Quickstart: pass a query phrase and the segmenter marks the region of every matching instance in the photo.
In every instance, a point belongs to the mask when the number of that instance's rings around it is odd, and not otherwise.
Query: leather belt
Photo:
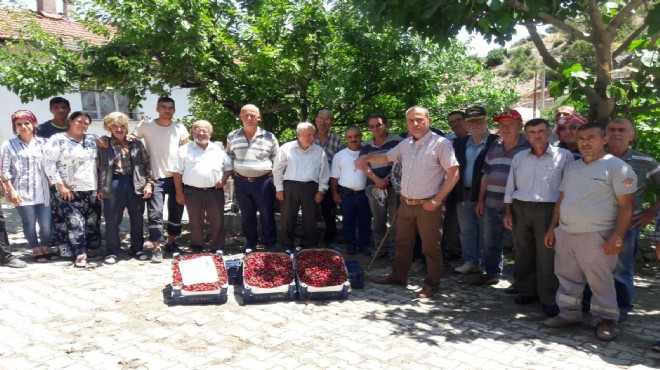
[[[348,195],[355,195],[364,194],[365,192],[365,190],[353,190],[349,188],[342,187],[340,190],[341,194]]]
[[[268,174],[256,177],[246,177],[234,172],[234,176],[235,176],[243,180],[250,182],[254,182],[263,180],[269,178],[267,177],[272,177],[272,172],[269,172]]]
[[[224,189],[219,189],[215,187],[208,187],[204,188],[192,186],[184,184],[183,187],[186,188],[194,190],[202,191],[217,190],[222,190]]]
[[[409,206],[420,206],[431,199],[432,198],[418,199],[409,199],[404,197],[404,199],[405,203]]]

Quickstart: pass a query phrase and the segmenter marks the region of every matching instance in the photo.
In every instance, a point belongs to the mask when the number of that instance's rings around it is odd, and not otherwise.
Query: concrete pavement
[[[389,264],[380,260],[369,273],[364,290],[353,290],[345,302],[277,302],[243,306],[238,290],[230,287],[228,302],[224,305],[190,306],[168,306],[163,304],[162,289],[171,281],[170,258],[160,264],[125,259],[114,265],[103,265],[101,259],[90,262],[90,268],[81,270],[64,261],[42,264],[30,263],[26,269],[0,268],[0,369],[184,369],[188,368],[275,369],[357,368],[378,369],[414,369],[437,368],[460,369],[572,369],[659,368],[660,353],[651,351],[651,343],[660,337],[660,288],[657,262],[647,265],[637,279],[638,307],[620,327],[623,333],[613,342],[598,341],[587,316],[582,327],[562,330],[545,329],[538,324],[545,318],[538,305],[517,306],[503,290],[509,285],[505,280],[495,287],[472,287],[468,283],[469,278],[447,270],[441,284],[440,295],[432,300],[417,300],[414,293],[421,283],[424,267],[419,263],[413,264],[409,288],[379,286],[369,282],[369,277],[389,272]],[[29,253],[20,230],[20,220],[13,208],[3,205],[13,246],[20,253]],[[368,263],[367,257],[357,257],[365,268]]]

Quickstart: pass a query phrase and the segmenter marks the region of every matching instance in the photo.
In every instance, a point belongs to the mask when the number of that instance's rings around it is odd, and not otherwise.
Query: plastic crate
[[[346,261],[345,264],[348,272],[350,284],[353,289],[364,289],[364,271],[359,261]]]
[[[262,288],[251,286],[244,283],[242,290],[243,301],[245,304],[266,302],[275,301],[291,301],[295,300],[296,288],[295,278],[290,284],[272,288]]]
[[[301,282],[297,279],[299,295],[301,300],[343,300],[347,299],[350,291],[350,282],[348,281],[340,285],[325,287],[313,287]]]
[[[290,283],[270,288],[264,288],[250,285],[245,277],[245,273],[249,268],[250,263],[254,260],[250,256],[255,256],[259,254],[264,256],[273,255],[282,255],[286,256],[286,263],[291,264],[286,268],[293,270],[293,262],[290,255],[282,253],[264,252],[248,252],[245,257],[241,269],[242,288],[241,291],[243,298],[243,303],[247,304],[254,303],[258,303],[274,301],[291,301],[295,300],[296,288],[296,282],[294,277]]]
[[[179,304],[221,304],[227,302],[228,279],[226,267],[221,253],[216,254],[197,254],[182,256],[176,255],[172,263],[172,283],[163,292],[165,303],[170,305]],[[213,289],[207,289],[209,284],[213,284]]]
[[[348,298],[348,295],[351,289],[350,280],[347,280],[338,285],[321,287],[317,287],[311,286],[301,281],[298,260],[302,254],[316,252],[316,253],[320,252],[325,253],[329,256],[341,258],[341,263],[339,268],[343,268],[346,276],[348,276],[345,263],[341,254],[331,249],[306,249],[302,250],[298,250],[294,257],[294,262],[296,262],[296,277],[297,289],[301,300],[344,300]]]
[[[211,304],[223,304],[227,302],[228,298],[227,289],[228,291],[228,285],[223,286],[219,292],[212,294],[194,292],[196,293],[183,295],[180,288],[169,286],[163,290],[164,302],[169,305],[188,305]]]
[[[243,281],[242,272],[243,258],[237,258],[235,259],[228,259],[224,261],[227,272],[229,285],[237,285],[235,286],[241,285]]]

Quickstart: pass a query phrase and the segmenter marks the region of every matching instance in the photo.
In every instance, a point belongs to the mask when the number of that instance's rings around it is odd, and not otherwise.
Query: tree
[[[454,37],[463,26],[470,32],[479,32],[488,40],[494,40],[502,44],[511,38],[515,25],[524,25],[529,32],[531,39],[546,65],[565,77],[554,82],[551,91],[556,96],[568,93],[573,100],[585,99],[588,104],[588,115],[591,120],[604,125],[616,115],[642,112],[655,115],[660,112],[658,97],[660,82],[656,77],[660,69],[659,45],[660,27],[657,21],[660,17],[660,8],[657,1],[632,0],[626,1],[585,0],[581,1],[517,0],[470,1],[418,0],[369,0],[361,3],[375,24],[383,24],[383,19],[401,27],[409,27],[442,43]],[[575,39],[590,43],[594,48],[597,68],[590,74],[582,65],[559,60],[551,55],[536,28],[541,24],[549,25]],[[615,44],[617,33],[623,24],[640,15],[644,16],[642,22],[623,37],[621,43]],[[615,69],[615,61],[628,53],[630,62],[624,64],[625,68]],[[620,78],[615,78],[618,71]]]
[[[67,60],[71,65],[66,70],[66,85],[93,88],[113,88],[136,102],[149,91],[166,94],[169,85],[192,88],[193,109],[199,118],[210,118],[216,125],[216,137],[222,137],[229,130],[237,126],[236,118],[242,105],[249,102],[261,107],[265,127],[278,133],[314,116],[316,110],[327,107],[333,110],[339,125],[361,123],[368,113],[379,112],[402,118],[405,108],[415,104],[432,105],[437,112],[438,99],[459,79],[463,84],[481,70],[466,58],[465,46],[455,42],[444,49],[424,38],[398,28],[386,27],[376,30],[347,0],[327,1],[315,0],[158,0],[130,1],[82,0],[77,2],[78,16],[91,29],[108,36],[109,43],[94,45],[80,41],[81,58]],[[48,96],[61,92],[64,86],[53,86],[39,68],[25,68],[12,57],[21,49],[9,47],[0,51],[0,84],[7,86],[25,99]],[[489,85],[497,97],[509,101],[515,98],[512,91]],[[55,43],[47,44],[52,60],[68,52]],[[16,82],[27,79],[40,88],[32,89]],[[12,74],[3,74],[3,68],[12,70]],[[42,64],[49,62],[44,54]]]

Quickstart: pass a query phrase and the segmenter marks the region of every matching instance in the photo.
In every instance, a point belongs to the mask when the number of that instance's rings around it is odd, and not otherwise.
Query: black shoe
[[[475,286],[493,285],[497,285],[499,283],[500,279],[496,276],[494,276],[483,274],[472,282],[471,284]]]
[[[191,247],[191,252],[195,254],[198,254],[203,253],[203,247]]]
[[[448,261],[452,261],[459,260],[461,257],[461,255],[453,252],[451,251],[449,251],[443,255],[444,260]]]
[[[626,312],[620,311],[620,315],[618,321],[619,322],[623,322],[627,320],[628,318],[628,313]]]
[[[543,305],[543,310],[545,314],[549,317],[554,317],[558,315],[559,313],[559,309],[557,305],[555,304],[551,304],[549,305]]]
[[[182,251],[175,242],[173,242],[165,245],[165,251],[166,251],[173,254],[176,253],[182,254]]]
[[[525,305],[533,303],[537,301],[539,297],[535,296],[521,296],[523,295],[519,296],[514,299],[514,303],[520,305]]]
[[[507,294],[518,294],[519,292],[518,288],[516,283],[514,282],[507,288],[503,291]]]

